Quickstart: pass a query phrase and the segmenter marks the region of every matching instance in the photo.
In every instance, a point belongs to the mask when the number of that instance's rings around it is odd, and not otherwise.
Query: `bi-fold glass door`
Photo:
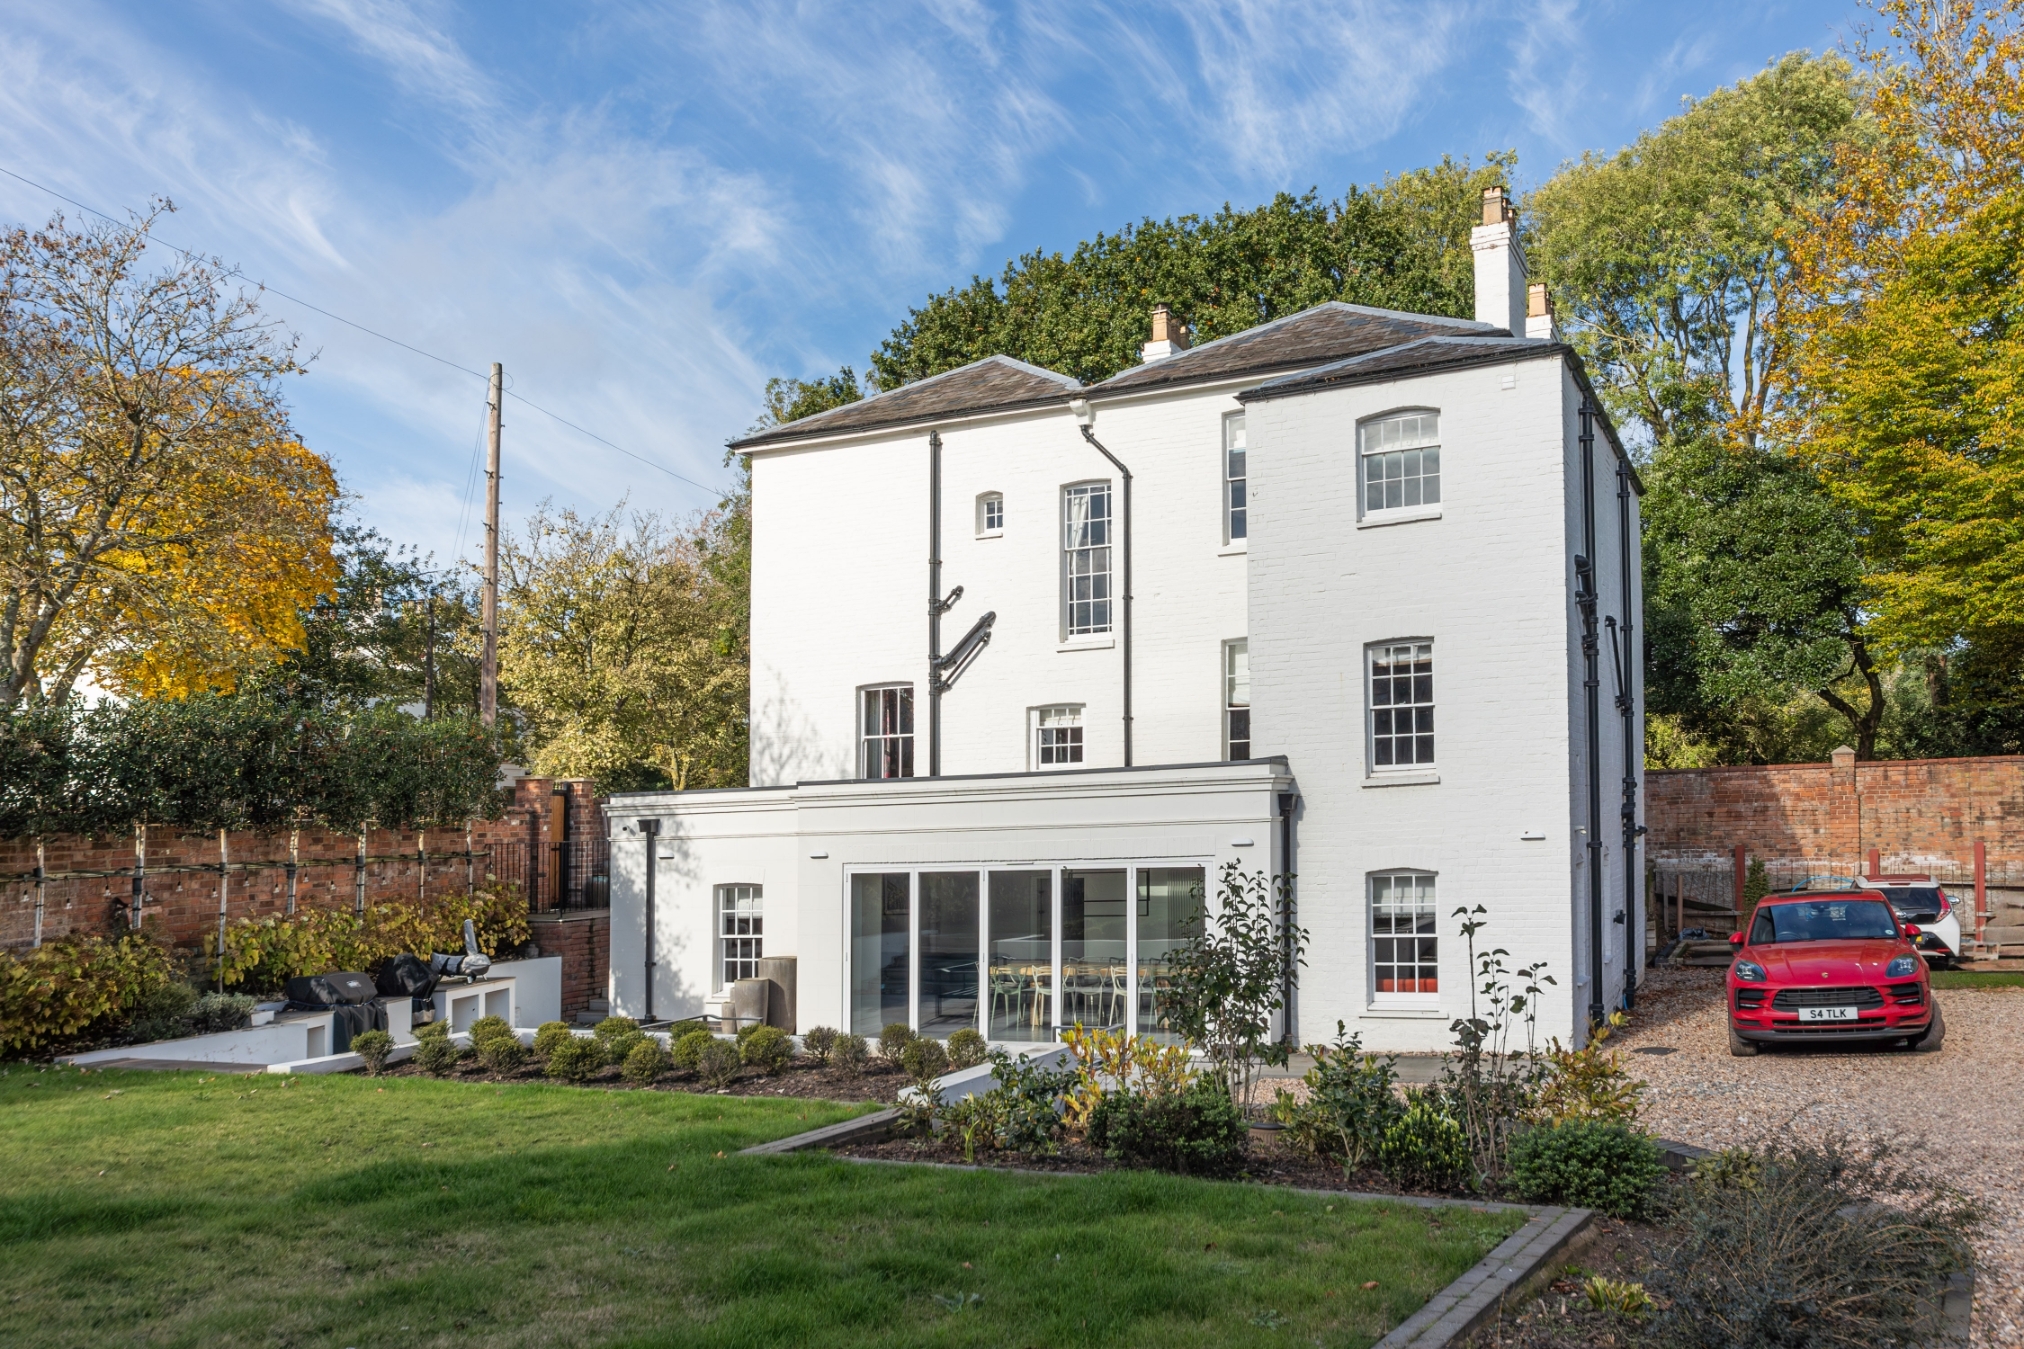
[[[855,1033],[875,1037],[886,1023],[905,1022],[923,1034],[944,1038],[964,1028],[980,1028],[992,1042],[1052,1042],[1069,1026],[1134,1031],[1172,1040],[1168,1003],[1174,954],[1198,931],[1205,904],[1204,866],[978,868],[854,873],[849,876],[849,1025]]]

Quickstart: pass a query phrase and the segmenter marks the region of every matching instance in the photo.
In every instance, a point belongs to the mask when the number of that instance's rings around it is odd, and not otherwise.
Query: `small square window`
[[[1053,768],[1080,765],[1084,760],[1084,744],[1081,706],[1060,706],[1035,709],[1033,716],[1033,762],[1036,768]]]
[[[981,494],[977,499],[977,510],[976,531],[981,538],[1002,534],[1004,526],[1004,500],[1001,493],[992,492]]]
[[[1418,509],[1441,503],[1438,413],[1431,411],[1419,411],[1391,416],[1364,424],[1360,431],[1363,492],[1362,508],[1366,516],[1387,511]]]

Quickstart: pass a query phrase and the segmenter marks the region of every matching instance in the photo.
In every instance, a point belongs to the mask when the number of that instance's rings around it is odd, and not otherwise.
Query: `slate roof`
[[[1513,360],[1563,355],[1571,349],[1559,342],[1511,337],[1496,329],[1497,336],[1440,336],[1423,338],[1326,364],[1268,381],[1236,395],[1244,403],[1369,382]]]
[[[1107,395],[1132,393],[1232,377],[1305,367],[1370,353],[1431,336],[1511,337],[1506,329],[1474,321],[1408,313],[1337,302],[1327,303],[1215,340],[1159,361],[1135,366],[1089,388],[1092,402]]]
[[[746,451],[809,438],[917,423],[931,423],[951,417],[1061,403],[1084,388],[1078,380],[1001,355],[993,355],[941,374],[924,378],[829,411],[805,417],[731,442],[732,450]]]

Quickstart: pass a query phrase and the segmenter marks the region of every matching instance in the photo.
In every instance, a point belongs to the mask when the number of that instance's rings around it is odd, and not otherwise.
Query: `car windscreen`
[[[1830,901],[1769,904],[1759,907],[1751,929],[1751,945],[1812,941],[1872,939],[1891,939],[1900,935],[1887,904],[1873,900],[1834,900]]]
[[[1918,922],[1938,918],[1942,910],[1941,892],[1938,887],[1891,887],[1882,890],[1899,916],[1908,921]]]

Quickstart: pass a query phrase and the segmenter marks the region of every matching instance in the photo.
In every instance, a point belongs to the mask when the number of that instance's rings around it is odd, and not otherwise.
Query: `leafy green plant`
[[[1732,1161],[1672,1191],[1667,1240],[1648,1279],[1661,1309],[1650,1330],[1659,1342],[1691,1349],[1809,1349],[1824,1346],[1936,1343],[1942,1288],[1950,1273],[1969,1267],[1973,1257],[1969,1242],[1984,1218],[1978,1206],[1942,1177],[1923,1153],[1905,1161],[1890,1144],[1831,1138],[1821,1144],[1781,1141],[1756,1151],[1754,1168]]]
[[[1507,967],[1504,948],[1478,949],[1475,937],[1487,926],[1486,908],[1456,909],[1474,978],[1470,988],[1470,1016],[1450,1023],[1458,1052],[1450,1056],[1432,1095],[1440,1111],[1461,1126],[1473,1169],[1472,1182],[1477,1189],[1490,1189],[1502,1182],[1510,1142],[1533,1107],[1543,1070],[1537,1049],[1537,1015],[1545,988],[1556,983],[1542,962],[1512,970]],[[1512,1043],[1515,1031],[1522,1026],[1526,1043],[1521,1051]]]
[[[1089,1145],[1114,1160],[1183,1174],[1224,1175],[1241,1165],[1249,1128],[1220,1081],[1203,1075],[1176,1092],[1111,1091],[1105,1095],[1090,1114],[1086,1135]]]
[[[413,1027],[413,1033],[418,1041],[448,1038],[452,1032],[448,1021],[439,1019],[422,1023]]]
[[[139,995],[134,1006],[132,1018],[125,1036],[132,1043],[148,1043],[182,1037],[190,1033],[190,1015],[198,1000],[197,990],[182,980],[171,980]]]
[[[545,1058],[558,1045],[566,1040],[574,1038],[569,1023],[558,1020],[543,1023],[536,1031],[533,1047],[535,1053]]]
[[[1304,960],[1307,933],[1291,920],[1291,875],[1268,876],[1247,872],[1233,861],[1224,865],[1220,877],[1220,901],[1213,924],[1194,919],[1189,938],[1172,958],[1169,1025],[1189,1042],[1203,1048],[1232,1102],[1248,1102],[1259,1065],[1286,1063],[1291,1046],[1269,1040],[1273,1022]]]
[[[697,1028],[686,1032],[671,1044],[671,1057],[673,1065],[680,1071],[696,1072],[702,1049],[708,1044],[716,1042],[716,1036],[706,1028]]]
[[[1381,1059],[1361,1051],[1360,1034],[1346,1032],[1345,1023],[1339,1022],[1335,1044],[1307,1046],[1315,1064],[1304,1076],[1305,1098],[1282,1089],[1277,1093],[1272,1114],[1286,1129],[1288,1143],[1318,1156],[1339,1159],[1346,1170],[1354,1170],[1373,1160],[1384,1135],[1406,1108],[1396,1092],[1395,1056]]]
[[[853,1033],[840,1033],[831,1048],[831,1064],[846,1077],[854,1078],[862,1074],[869,1061],[869,1047],[864,1037]]]
[[[565,1041],[556,1043],[546,1056],[545,1071],[552,1078],[581,1085],[592,1080],[607,1063],[605,1046],[592,1037],[572,1037]]]
[[[729,1087],[736,1078],[742,1065],[742,1056],[735,1043],[713,1038],[709,1043],[702,1046],[697,1057],[696,1071],[704,1086],[713,1090],[721,1090]]]
[[[447,1076],[455,1070],[468,1051],[457,1044],[445,1033],[419,1038],[412,1062],[423,1071],[435,1077]]]
[[[1647,1319],[1655,1309],[1655,1304],[1642,1283],[1614,1280],[1602,1275],[1591,1275],[1582,1283],[1582,1290],[1591,1308],[1636,1321]]]
[[[592,1037],[594,1042],[601,1048],[607,1064],[613,1066],[622,1065],[626,1058],[637,1046],[648,1038],[644,1033],[636,1030],[604,1037]]]
[[[1467,1187],[1473,1179],[1473,1165],[1467,1137],[1461,1125],[1432,1099],[1429,1092],[1416,1093],[1400,1117],[1386,1129],[1377,1149],[1377,1159],[1386,1176],[1404,1188],[1447,1192]]]
[[[917,1038],[912,1028],[903,1022],[887,1023],[881,1030],[877,1042],[879,1057],[889,1064],[899,1066],[904,1049]]]
[[[950,1066],[957,1069],[964,1069],[980,1065],[986,1060],[989,1050],[988,1043],[982,1033],[972,1028],[965,1028],[954,1033],[949,1037],[946,1045]]]
[[[1579,1050],[1564,1049],[1556,1038],[1546,1053],[1529,1114],[1535,1121],[1552,1124],[1581,1120],[1633,1123],[1636,1119],[1645,1084],[1624,1072],[1615,1053],[1603,1050],[1611,1033],[1626,1022],[1622,1013],[1612,1013],[1605,1024],[1593,1029],[1588,1043]]]
[[[647,1037],[633,1047],[621,1065],[621,1076],[629,1083],[638,1087],[649,1086],[660,1077],[669,1065],[669,1055],[656,1040]]]
[[[1635,1217],[1646,1209],[1665,1171],[1659,1148],[1649,1137],[1613,1121],[1574,1119],[1557,1125],[1534,1128],[1518,1134],[1509,1151],[1509,1177],[1514,1187],[1525,1199],[1590,1207],[1618,1217]]]
[[[496,1015],[477,1018],[471,1023],[467,1032],[474,1047],[482,1046],[487,1041],[496,1037],[511,1037],[514,1029],[505,1018]]]
[[[380,1075],[394,1046],[393,1036],[385,1031],[374,1029],[359,1033],[352,1038],[351,1051],[359,1055],[369,1076],[376,1077]]]
[[[1753,1188],[1759,1181],[1763,1167],[1762,1159],[1752,1149],[1738,1146],[1712,1152],[1696,1160],[1691,1168],[1690,1177],[1697,1185],[1728,1186],[1744,1189]]]
[[[795,1052],[791,1038],[778,1027],[764,1026],[745,1039],[739,1050],[742,1063],[751,1066],[768,1075],[775,1075],[784,1070],[791,1064]]]
[[[190,1034],[207,1034],[242,1029],[250,1025],[255,1006],[254,998],[238,994],[206,993],[196,999],[188,1015]]]
[[[1192,1047],[1186,1043],[1163,1044],[1148,1035],[1130,1036],[1123,1032],[1103,1029],[1087,1030],[1079,1025],[1063,1030],[1062,1039],[1074,1057],[1073,1082],[1063,1099],[1063,1124],[1072,1135],[1086,1129],[1089,1116],[1105,1095],[1114,1090],[1135,1091],[1146,1094],[1165,1094],[1181,1091],[1198,1076],[1191,1065]]]
[[[530,1050],[511,1033],[501,1035],[496,1034],[474,1045],[478,1059],[488,1071],[503,1075],[518,1071],[526,1062],[530,1055]]]
[[[908,1043],[901,1052],[900,1066],[914,1084],[924,1090],[928,1090],[933,1081],[949,1069],[949,1056],[941,1042],[922,1036]]]
[[[462,925],[471,920],[482,951],[494,957],[529,940],[527,899],[514,884],[491,882],[471,894],[436,894],[422,900],[370,905],[361,916],[348,909],[301,909],[296,915],[238,919],[228,926],[223,957],[219,957],[215,932],[205,933],[204,954],[226,986],[257,993],[280,990],[288,978],[336,969],[371,970],[393,955],[463,949]]]
[[[825,1026],[817,1026],[804,1033],[802,1037],[803,1047],[819,1066],[827,1066],[839,1032],[833,1028]]]
[[[144,998],[180,978],[169,950],[143,935],[133,934],[117,939],[72,935],[46,942],[41,948],[17,954],[0,954],[0,1059],[20,1057],[33,1050],[103,1043],[123,1030]]]
[[[616,1038],[633,1034],[639,1031],[638,1022],[632,1018],[620,1015],[610,1015],[597,1022],[592,1031],[593,1038],[602,1043],[607,1043]]]

